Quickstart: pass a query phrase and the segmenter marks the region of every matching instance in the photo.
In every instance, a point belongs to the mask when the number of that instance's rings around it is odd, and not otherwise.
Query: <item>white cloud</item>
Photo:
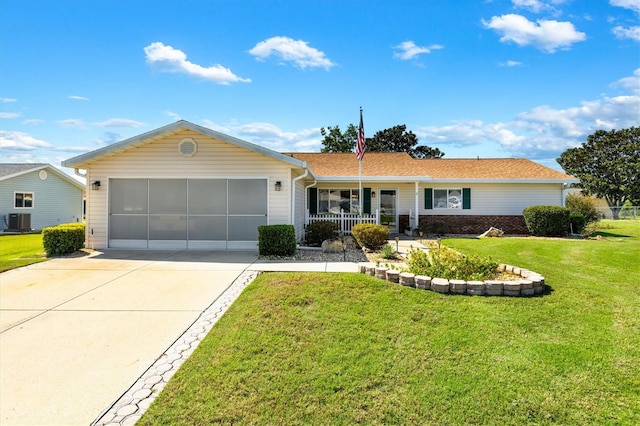
[[[51,148],[52,145],[42,140],[36,138],[27,133],[21,132],[0,130],[0,148],[9,150],[28,151],[40,148]]]
[[[75,100],[88,101],[89,99],[89,98],[81,96],[73,95],[71,95],[67,97],[68,99]]]
[[[279,152],[319,152],[322,146],[321,139],[320,128],[305,129],[293,132],[284,131],[274,124],[261,122],[256,123],[240,124],[233,122],[225,124],[218,124],[208,120],[203,120],[203,125],[212,129]]]
[[[566,0],[525,0],[512,0],[512,2],[516,8],[521,8],[529,10],[534,13],[549,12],[553,14],[558,14],[559,12],[558,8],[555,6],[565,3]]]
[[[242,78],[234,74],[230,69],[218,64],[209,67],[205,67],[191,62],[187,60],[187,55],[182,51],[159,42],[154,42],[144,48],[147,62],[151,65],[156,67],[161,71],[175,73],[183,73],[192,77],[200,78],[214,82],[218,84],[227,85],[231,83],[242,82],[249,82],[252,80]]]
[[[63,120],[58,120],[57,122],[60,126],[70,128],[83,128],[87,127],[83,120],[79,119],[67,119]]]
[[[610,0],[610,4],[614,6],[616,6],[628,9],[635,11],[636,13],[640,13],[640,1],[636,0]]]
[[[11,98],[0,98],[0,102],[4,103],[8,103],[17,102],[17,99]]]
[[[92,124],[102,127],[111,127],[132,128],[136,128],[144,126],[146,124],[141,122],[129,119],[121,118],[113,118],[100,122],[96,122]]]
[[[408,40],[403,42],[398,45],[393,47],[396,51],[394,52],[393,57],[403,60],[409,60],[414,58],[421,54],[426,54],[431,53],[432,50],[441,49],[444,47],[440,45],[432,45],[428,47],[424,46],[417,46],[412,40]]]
[[[632,76],[622,78],[612,84],[612,86],[616,87],[618,86],[622,87],[626,89],[631,93],[640,96],[640,67],[634,71]]]
[[[512,60],[508,60],[508,61],[499,64],[499,66],[506,67],[513,67],[522,65],[522,62]]]
[[[578,106],[560,109],[547,105],[541,105],[519,114],[510,122],[486,123],[479,120],[458,121],[446,126],[431,126],[419,128],[415,133],[429,145],[441,147],[448,145],[459,147],[468,147],[488,142],[496,143],[512,155],[530,158],[555,158],[566,149],[583,143],[589,135],[600,129],[606,130],[627,128],[633,126],[637,126],[640,115],[640,69],[636,69],[633,76],[618,80],[614,85],[623,87],[634,94],[608,97],[604,96],[599,99],[581,102]]]
[[[181,116],[178,114],[174,112],[170,111],[165,111],[164,114],[173,119],[177,121],[181,119]]]
[[[20,113],[10,112],[0,112],[0,119],[13,119],[18,118],[22,115]]]
[[[617,26],[612,29],[615,36],[619,39],[630,39],[636,41],[640,41],[640,26],[626,27],[621,26]]]
[[[45,120],[39,119],[27,119],[22,121],[22,124],[31,125],[36,125],[45,123]]]
[[[539,20],[535,22],[530,21],[523,16],[515,14],[507,14],[505,15],[492,17],[490,21],[482,20],[483,25],[487,28],[493,30],[502,35],[499,41],[506,42],[513,42],[520,46],[525,46],[532,45],[541,50],[548,53],[553,53],[558,49],[567,49],[574,43],[582,41],[586,39],[585,33],[577,31],[571,22],[561,22],[554,20]]]
[[[283,62],[291,62],[302,69],[319,67],[328,70],[335,65],[331,60],[326,57],[325,53],[309,46],[306,41],[298,40],[294,40],[288,37],[276,36],[257,43],[253,48],[249,50],[249,53],[258,59],[263,60],[271,56],[279,57]]]

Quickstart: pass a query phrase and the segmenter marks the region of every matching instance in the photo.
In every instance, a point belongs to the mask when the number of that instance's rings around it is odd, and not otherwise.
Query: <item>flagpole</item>
[[[359,213],[360,217],[363,217],[363,203],[362,182],[362,156],[359,160]]]
[[[364,131],[363,118],[363,110],[360,106],[360,119],[357,138],[356,154],[358,159],[359,165],[359,215],[362,219],[363,215],[363,203],[362,180],[362,160],[364,155],[365,147]]]

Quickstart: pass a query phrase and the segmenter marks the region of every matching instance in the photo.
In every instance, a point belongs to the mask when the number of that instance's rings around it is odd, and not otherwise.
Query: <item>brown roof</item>
[[[526,159],[518,158],[470,159],[414,159],[406,153],[365,153],[362,164],[362,176],[379,178],[386,177],[410,177],[439,180],[542,180],[575,181],[574,177]],[[305,161],[310,167],[315,176],[319,178],[340,177],[358,177],[358,162],[354,153],[289,153],[292,157]]]

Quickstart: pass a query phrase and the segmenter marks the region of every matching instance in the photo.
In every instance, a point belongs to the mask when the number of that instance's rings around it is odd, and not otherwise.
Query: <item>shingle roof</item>
[[[362,178],[411,177],[422,180],[509,181],[553,181],[572,182],[577,180],[566,174],[526,159],[518,158],[470,159],[415,159],[404,153],[366,153],[363,159],[362,170]],[[321,178],[339,177],[350,178],[358,176],[358,162],[356,156],[352,153],[293,153],[289,155],[307,162],[316,177]]]
[[[44,163],[0,163],[0,177],[10,176],[11,175],[20,174],[31,170],[38,169],[49,166],[48,164]]]

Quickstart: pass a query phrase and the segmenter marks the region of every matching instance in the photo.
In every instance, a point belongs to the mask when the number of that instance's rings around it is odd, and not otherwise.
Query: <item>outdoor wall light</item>
[[[99,190],[99,189],[101,185],[100,181],[96,180],[98,181],[94,181],[91,186],[92,188],[92,190]]]
[[[371,198],[376,198],[376,193],[377,192],[373,191],[371,193]]]
[[[282,185],[281,181],[276,181],[275,184],[275,191],[281,191],[282,187]]]

